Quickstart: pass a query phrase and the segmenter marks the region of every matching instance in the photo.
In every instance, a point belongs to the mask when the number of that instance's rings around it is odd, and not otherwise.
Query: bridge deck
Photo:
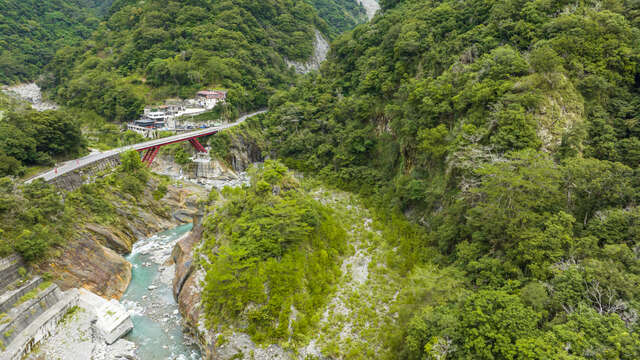
[[[210,135],[229,128],[236,126],[240,124],[249,118],[266,112],[265,110],[245,115],[239,118],[236,122],[224,125],[181,134],[127,146],[99,153],[92,154],[79,159],[68,161],[54,169],[39,175],[27,181],[28,183],[40,178],[46,181],[50,181],[58,177],[84,167],[127,151],[132,150],[140,151],[158,146],[162,146],[184,141],[194,138]]]

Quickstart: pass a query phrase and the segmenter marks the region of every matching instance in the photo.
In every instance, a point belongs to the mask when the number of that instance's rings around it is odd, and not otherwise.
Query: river
[[[132,279],[121,301],[130,313],[134,326],[133,330],[125,337],[137,345],[136,355],[141,360],[169,359],[188,360],[201,359],[198,347],[184,334],[178,307],[173,297],[171,284],[174,276],[174,266],[164,266],[165,262],[170,258],[173,247],[180,238],[187,235],[192,228],[192,224],[185,224],[136,242],[131,253],[126,258],[132,265]]]

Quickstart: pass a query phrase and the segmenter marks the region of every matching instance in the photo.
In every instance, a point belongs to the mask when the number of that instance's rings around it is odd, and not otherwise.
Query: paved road
[[[99,161],[130,150],[142,150],[161,145],[165,145],[186,140],[191,138],[209,135],[239,125],[248,118],[267,112],[265,110],[241,116],[236,122],[228,124],[176,135],[169,137],[149,141],[119,148],[103,152],[91,154],[82,158],[68,161],[54,169],[39,175],[25,182],[28,183],[40,178],[49,181],[67,173],[72,172],[78,169]]]

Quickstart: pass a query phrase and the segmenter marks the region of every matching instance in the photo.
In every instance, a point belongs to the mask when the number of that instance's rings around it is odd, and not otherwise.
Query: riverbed
[[[135,328],[124,338],[135,343],[137,348],[136,355],[141,360],[164,359],[193,360],[202,359],[197,345],[183,332],[182,319],[172,293],[172,282],[174,275],[174,265],[167,266],[166,262],[170,259],[172,249],[179,239],[188,235],[192,228],[192,224],[185,224],[136,242],[131,253],[126,258],[132,265],[132,279],[121,301],[130,313]]]

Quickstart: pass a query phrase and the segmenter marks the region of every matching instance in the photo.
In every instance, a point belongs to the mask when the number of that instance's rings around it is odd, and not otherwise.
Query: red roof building
[[[196,94],[198,98],[213,99],[220,100],[225,100],[226,98],[227,93],[226,91],[214,90],[203,90],[205,91],[200,91]]]

